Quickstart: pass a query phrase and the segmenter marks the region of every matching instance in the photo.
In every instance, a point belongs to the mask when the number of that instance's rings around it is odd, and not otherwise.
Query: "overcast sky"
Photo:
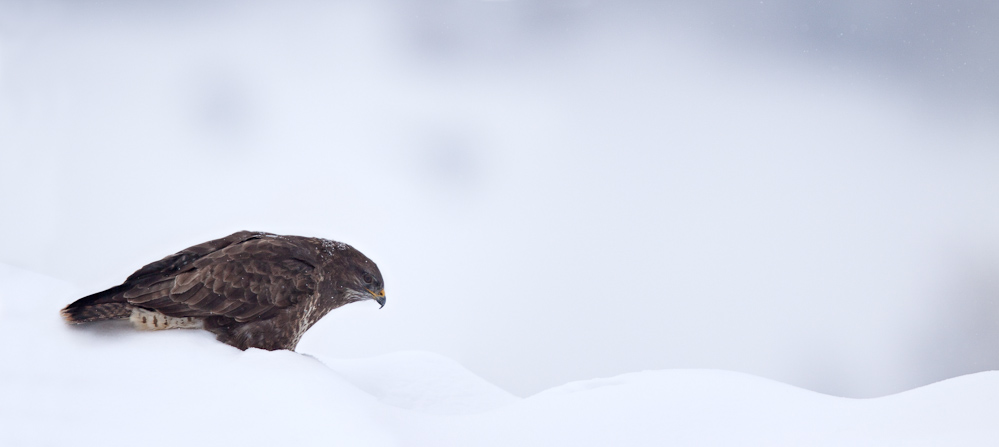
[[[748,372],[831,394],[874,397],[951,376],[998,367],[999,180],[996,6],[986,2],[426,2],[244,3],[0,2],[0,261],[65,280],[86,294],[115,285],[140,266],[185,247],[243,229],[328,237],[351,243],[375,260],[385,275],[389,297],[385,310],[357,305],[330,314],[303,339],[300,350],[336,357],[367,356],[402,350],[425,350],[447,355],[515,394],[526,395],[573,380],[664,368],[719,368]]]

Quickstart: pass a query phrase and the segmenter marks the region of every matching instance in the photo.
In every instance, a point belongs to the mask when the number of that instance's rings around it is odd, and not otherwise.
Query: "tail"
[[[115,297],[125,291],[129,287],[123,284],[104,291],[93,294],[80,299],[68,305],[59,312],[68,323],[81,323],[97,321],[130,318],[132,306],[123,301],[116,301]]]

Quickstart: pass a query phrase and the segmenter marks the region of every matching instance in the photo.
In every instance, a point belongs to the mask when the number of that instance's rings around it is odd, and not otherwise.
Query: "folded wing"
[[[271,317],[278,311],[313,297],[321,277],[315,266],[315,252],[309,248],[262,233],[241,232],[228,237],[233,241],[216,240],[193,247],[144,267],[128,278],[125,284],[131,286],[117,294],[115,301],[123,300],[132,305],[155,310],[170,316],[181,317],[205,317],[219,315],[232,318],[240,322]],[[206,246],[216,242],[216,247]]]

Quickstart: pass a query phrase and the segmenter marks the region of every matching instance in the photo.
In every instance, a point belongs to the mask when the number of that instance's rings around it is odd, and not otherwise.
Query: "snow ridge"
[[[882,445],[994,445],[999,439],[999,372],[987,372],[961,377],[884,398],[858,400],[827,396],[746,374],[711,370],[649,371],[570,383],[522,400],[481,379],[450,359],[426,352],[402,352],[364,359],[318,359],[306,354],[284,351],[238,350],[215,341],[208,332],[185,330],[142,332],[117,323],[70,326],[59,320],[58,309],[78,295],[73,286],[0,264],[0,380],[0,446],[79,444],[90,445],[173,445],[176,436],[150,437],[150,428],[163,427],[205,444],[236,445],[466,446],[729,445]]]

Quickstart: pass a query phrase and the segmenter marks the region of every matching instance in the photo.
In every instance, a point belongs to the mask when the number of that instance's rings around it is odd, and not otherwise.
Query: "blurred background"
[[[118,284],[136,268],[180,249],[242,229],[325,237],[350,243],[378,262],[386,279],[389,305],[357,304],[332,312],[306,335],[298,350],[324,358],[363,357],[402,350],[428,350],[452,357],[486,379],[522,397],[570,381],[651,369],[718,368],[751,373],[825,393],[853,397],[881,396],[959,375],[999,367],[999,39],[999,6],[990,1],[708,1],[460,0],[289,2],[0,1],[0,262],[60,278],[87,294]]]

